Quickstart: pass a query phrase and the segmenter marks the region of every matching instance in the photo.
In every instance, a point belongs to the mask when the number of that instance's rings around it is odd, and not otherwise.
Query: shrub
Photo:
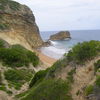
[[[69,72],[68,73],[67,79],[69,83],[73,83],[74,82],[73,75],[76,71],[75,67],[74,69],[73,69]]]
[[[72,100],[72,98],[69,92],[70,88],[68,83],[67,85],[67,82],[60,79],[58,80],[46,80],[44,81],[36,87],[31,89],[29,93],[22,99],[20,100]]]
[[[5,48],[1,48],[0,51],[0,60],[2,61],[7,65],[11,67],[16,66],[16,67],[20,67],[26,65],[30,64],[29,63],[29,61],[27,57],[23,51],[14,49],[12,48],[13,49],[9,48],[11,49],[7,48],[9,49]]]
[[[87,96],[93,93],[94,87],[91,85],[89,85],[85,90],[85,95]]]
[[[0,85],[0,90],[5,91],[7,90],[5,84],[1,84],[3,85]]]
[[[11,48],[18,49],[18,50],[22,50],[23,51],[24,49],[24,52],[28,50],[27,49],[21,45],[19,44],[14,44],[16,45],[12,45]]]
[[[99,71],[97,70],[100,69],[100,60],[98,60],[94,65],[95,72]]]
[[[66,58],[62,58],[64,59],[61,59],[57,61],[52,65],[48,71],[48,73],[47,77],[50,78],[54,78],[56,73],[60,71],[62,71],[60,70],[68,65],[67,59]]]
[[[6,24],[0,24],[0,30],[4,30],[9,28],[10,27]]]
[[[19,99],[20,98],[26,95],[27,95],[28,91],[25,91],[19,94],[15,95],[15,98]]]
[[[100,76],[97,76],[95,83],[96,83],[96,86],[100,87]]]
[[[10,69],[4,72],[5,78],[7,81],[8,79],[9,85],[10,87],[14,87],[16,89],[20,89],[21,86],[26,82],[30,81],[30,79],[31,79],[33,75],[30,71],[23,69],[19,70],[15,69]]]
[[[29,59],[30,63],[32,63],[35,68],[39,63],[39,59],[37,55],[36,57],[36,55],[34,52],[28,51],[27,51],[27,56]]]
[[[43,81],[43,80],[45,77],[48,71],[48,69],[46,70],[42,70],[36,73],[32,79],[29,85],[30,89],[32,87],[36,84],[36,85],[42,81]]]
[[[2,84],[1,86],[0,84],[0,90],[4,91],[8,94],[11,95],[12,93],[12,91],[8,90],[7,89],[5,85],[6,84]]]
[[[98,41],[92,41],[94,40],[87,42],[79,43],[73,47],[71,51],[69,51],[68,55],[67,53],[67,58],[69,62],[74,61],[75,63],[82,64],[86,61],[91,59],[96,56],[97,56],[98,53],[100,53],[100,42]]]
[[[19,82],[23,80],[23,76],[21,74],[20,75],[18,71],[13,69],[8,69],[10,70],[5,71],[4,76],[5,74],[5,79],[11,81],[15,82]]]
[[[2,78],[1,74],[2,74],[0,70],[0,85],[2,85]]]
[[[32,63],[34,67],[38,65],[39,63],[39,59],[37,55],[35,55],[37,54],[28,50],[22,46],[18,44],[15,45],[12,45],[12,48],[18,50],[22,51],[27,57],[30,63]]]
[[[0,60],[4,62],[3,63],[9,66],[10,67],[15,67],[13,66],[18,67],[27,66],[31,63],[35,66],[37,66],[39,63],[39,59],[36,55],[36,54],[30,51],[29,51],[23,47],[19,45],[14,45],[10,48],[0,48]],[[1,46],[3,46],[3,44],[1,41]]]
[[[20,81],[18,82],[25,80],[26,81],[30,81],[31,77],[32,79],[33,73],[31,71],[24,69],[16,70],[18,69],[11,69],[7,70],[4,74],[5,74],[5,78],[10,81],[16,82]]]
[[[5,43],[4,40],[0,39],[0,48],[4,48],[5,47],[4,44]]]

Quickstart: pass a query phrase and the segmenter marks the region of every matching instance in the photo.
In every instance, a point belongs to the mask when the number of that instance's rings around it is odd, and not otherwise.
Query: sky
[[[96,29],[100,29],[100,0],[14,0],[29,6],[33,12],[33,13],[35,16],[37,25],[39,26],[40,31],[51,31],[68,30],[81,30]]]

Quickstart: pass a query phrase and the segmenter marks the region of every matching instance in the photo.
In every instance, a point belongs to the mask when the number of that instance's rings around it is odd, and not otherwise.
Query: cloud
[[[40,30],[63,30],[72,29],[99,29],[100,27],[100,9],[100,0],[14,0],[19,2],[21,2],[20,3],[28,5],[32,10],[36,17],[36,21],[40,28]]]

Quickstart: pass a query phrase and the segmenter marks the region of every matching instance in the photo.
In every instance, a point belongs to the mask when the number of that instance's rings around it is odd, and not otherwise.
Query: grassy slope
[[[25,95],[24,93],[24,98],[21,100],[29,100],[27,99],[33,100],[33,98],[37,100],[38,97],[38,100],[49,100],[51,97],[51,93],[52,95],[52,100],[60,100],[60,98],[55,98],[53,97],[56,96],[56,92],[53,95],[52,93],[52,92],[48,90],[48,92],[44,86],[42,86],[42,82],[46,83],[46,80],[51,79],[54,81],[58,79],[58,77],[57,77],[59,74],[62,75],[63,74],[63,70],[66,69],[66,66],[70,68],[71,66],[72,68],[73,69],[68,72],[66,70],[66,79],[63,80],[66,80],[68,85],[69,84],[71,85],[67,86],[73,88],[67,92],[70,94],[70,97],[72,97],[71,96],[71,93],[74,100],[79,100],[80,96],[82,100],[84,100],[85,94],[85,87],[91,83],[91,84],[95,85],[96,81],[95,83],[96,77],[95,79],[96,73],[94,71],[94,63],[96,63],[96,61],[100,59],[99,52],[100,54],[100,42],[96,41],[91,41],[89,42],[85,42],[81,44],[76,45],[69,53],[65,58],[56,62],[53,66],[43,73],[38,76],[37,73],[35,76],[32,81],[35,81],[35,83],[31,89],[29,89],[28,95]],[[52,89],[52,91],[57,91],[51,86],[49,86],[48,88]],[[42,90],[46,91],[47,93],[47,98],[45,97],[46,93],[42,92]],[[45,76],[41,77],[46,71],[47,74]],[[70,100],[71,98],[66,98],[68,99],[65,100]],[[63,78],[62,76],[61,76],[61,82]],[[47,86],[48,86],[48,83],[44,85]],[[58,96],[61,94],[59,91]],[[66,94],[65,99],[67,95],[67,94],[66,92]],[[97,83],[98,84],[99,84],[98,80]],[[87,88],[86,93],[88,90]],[[40,89],[40,92],[36,92],[39,91]],[[84,79],[84,83],[83,81]],[[84,67],[81,67],[82,66]],[[38,78],[35,78],[36,77]],[[40,80],[42,81],[39,81]],[[61,87],[61,84],[60,85]],[[42,96],[44,97],[41,97]]]
[[[7,43],[6,41],[0,40],[0,65],[1,63],[0,68],[0,89],[1,91],[5,91],[8,94],[12,96],[17,95],[15,94],[20,93],[24,90],[25,92],[29,86],[28,87],[29,82],[33,76],[35,72],[34,70],[34,66],[36,67],[39,63],[39,59],[36,55],[36,54],[26,49],[20,45],[12,45],[12,46]],[[31,67],[30,65],[31,63]]]

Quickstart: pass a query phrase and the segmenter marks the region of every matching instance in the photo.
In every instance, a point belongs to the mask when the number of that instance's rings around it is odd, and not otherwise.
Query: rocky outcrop
[[[43,42],[41,38],[39,33],[39,29],[35,21],[35,18],[32,12],[27,6],[23,5],[20,4],[14,1],[8,0],[0,0],[0,38],[4,39],[5,41],[5,38],[7,42],[11,44],[20,44],[26,47],[27,48],[35,48],[40,46],[44,43]]]
[[[63,31],[59,32],[55,34],[50,36],[50,40],[63,40],[67,38],[71,38],[70,33],[69,31]]]

